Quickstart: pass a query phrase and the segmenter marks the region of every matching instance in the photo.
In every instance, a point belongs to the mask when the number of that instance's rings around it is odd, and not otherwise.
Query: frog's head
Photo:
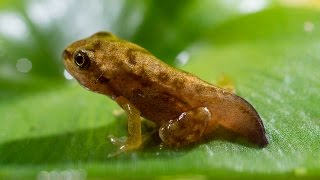
[[[104,53],[101,50],[103,42],[116,41],[118,38],[110,33],[106,32],[99,32],[85,39],[77,41],[72,44],[65,49],[63,53],[64,64],[67,71],[83,86],[87,89],[104,94],[109,95],[113,95],[113,94],[108,85],[109,80],[105,76],[105,72],[102,67],[104,65],[101,61],[101,57]]]

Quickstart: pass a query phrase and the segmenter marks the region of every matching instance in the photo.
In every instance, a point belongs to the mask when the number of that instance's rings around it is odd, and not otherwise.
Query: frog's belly
[[[148,90],[150,91],[143,91],[143,93],[133,93],[134,95],[130,97],[129,96],[130,103],[131,102],[140,110],[141,114],[141,116],[158,124],[159,125],[161,125],[166,122],[177,117],[182,113],[190,109],[191,107],[190,105],[171,95],[164,93],[160,93],[153,91]]]

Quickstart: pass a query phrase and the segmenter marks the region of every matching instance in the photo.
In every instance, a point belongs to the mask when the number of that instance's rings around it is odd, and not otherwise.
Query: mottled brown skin
[[[140,116],[152,121],[159,125],[159,136],[165,144],[172,146],[182,146],[196,142],[214,132],[217,127],[221,126],[238,134],[254,144],[262,147],[268,144],[262,121],[255,109],[246,101],[240,97],[230,92],[212,85],[187,72],[171,67],[159,60],[143,48],[135,44],[120,39],[110,33],[104,32],[99,32],[88,38],[75,42],[65,49],[63,54],[65,66],[69,73],[75,77],[81,85],[92,91],[109,96],[116,101],[128,114],[128,129],[129,133],[128,138],[124,143],[114,137],[111,141],[120,146],[120,152],[136,149],[142,144],[141,137]]]

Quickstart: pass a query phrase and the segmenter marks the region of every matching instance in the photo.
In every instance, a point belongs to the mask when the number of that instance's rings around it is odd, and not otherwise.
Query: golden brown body
[[[160,126],[159,134],[164,143],[173,146],[179,146],[189,144],[197,141],[214,131],[216,127],[221,126],[237,133],[246,138],[250,141],[260,146],[264,146],[268,143],[262,122],[258,114],[252,106],[243,99],[234,94],[212,85],[189,73],[171,67],[159,60],[144,49],[132,43],[120,39],[109,33],[100,32],[86,39],[78,41],[69,46],[64,52],[64,62],[67,70],[84,86],[90,90],[107,95],[114,99],[127,111],[130,123],[137,125],[141,121],[132,119],[133,110],[140,115],[154,122]],[[141,144],[141,140],[134,145],[131,141],[138,141],[140,140],[130,138],[130,133],[137,132],[129,127],[129,137],[122,147],[123,151],[137,148]],[[133,136],[141,139],[141,135],[134,134]]]

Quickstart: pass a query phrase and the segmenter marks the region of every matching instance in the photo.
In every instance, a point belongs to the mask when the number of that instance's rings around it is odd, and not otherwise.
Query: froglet
[[[99,32],[89,37],[75,42],[66,48],[63,53],[64,65],[68,72],[83,86],[89,90],[109,96],[123,108],[128,117],[128,136],[126,140],[114,138],[111,140],[115,145],[119,146],[118,153],[130,151],[138,149],[142,145],[141,124],[141,116],[156,123],[159,128],[159,136],[164,144],[170,147],[180,147],[195,143],[211,134],[220,126],[237,134],[252,143],[261,147],[265,147],[268,143],[262,121],[256,110],[244,99],[234,94],[223,89],[210,84],[189,73],[170,66],[158,59],[145,49],[133,43],[123,40],[108,32]]]

